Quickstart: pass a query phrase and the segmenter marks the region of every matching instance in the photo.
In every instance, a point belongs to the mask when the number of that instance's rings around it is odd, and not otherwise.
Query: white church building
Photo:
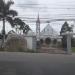
[[[41,24],[40,19],[38,14],[38,17],[36,21],[36,32],[34,32],[31,30],[28,32],[27,37],[32,37],[30,38],[34,37],[35,39],[33,42],[36,42],[41,40],[42,38],[44,44],[47,38],[51,40],[51,42],[52,44],[55,39],[57,43],[58,42],[61,42],[61,38],[63,38],[59,35],[58,34],[51,26],[49,23],[47,24],[45,28],[41,31],[40,30],[40,26]],[[34,46],[36,46],[35,43],[33,43],[34,45],[33,46],[34,48],[37,48],[35,47]]]

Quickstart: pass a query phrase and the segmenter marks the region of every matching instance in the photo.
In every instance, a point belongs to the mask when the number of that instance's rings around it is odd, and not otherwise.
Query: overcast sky
[[[18,11],[19,16],[23,17],[27,17],[25,18],[21,18],[28,21],[24,21],[29,25],[31,26],[29,27],[31,27],[33,31],[35,31],[36,25],[36,23],[31,21],[36,21],[38,14],[39,13],[40,18],[50,18],[48,19],[39,19],[42,21],[48,21],[52,19],[59,18],[75,18],[75,0],[13,0],[15,4],[12,6],[12,8]],[[61,27],[64,22],[65,21],[60,22],[58,21],[56,22],[51,22],[50,24],[58,33],[60,31]],[[41,21],[41,30],[48,24],[46,23],[42,23]],[[7,32],[8,31],[12,28],[8,25],[6,28],[7,28]],[[67,22],[70,24],[68,25],[75,24],[73,20],[72,22]],[[34,19],[26,19],[28,18],[36,18]]]

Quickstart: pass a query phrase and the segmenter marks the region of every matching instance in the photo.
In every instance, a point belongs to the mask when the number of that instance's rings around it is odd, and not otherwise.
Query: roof
[[[43,35],[51,35],[55,36],[59,34],[48,24],[41,32],[40,34]]]

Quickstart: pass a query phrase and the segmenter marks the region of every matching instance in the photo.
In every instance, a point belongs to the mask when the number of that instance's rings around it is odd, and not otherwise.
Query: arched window
[[[47,45],[51,44],[51,39],[50,38],[46,38],[45,41],[45,42]]]

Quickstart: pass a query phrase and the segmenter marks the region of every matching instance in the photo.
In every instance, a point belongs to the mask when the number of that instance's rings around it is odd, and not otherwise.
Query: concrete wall
[[[36,38],[37,37],[33,36],[32,41],[32,48],[35,49],[36,49]]]

